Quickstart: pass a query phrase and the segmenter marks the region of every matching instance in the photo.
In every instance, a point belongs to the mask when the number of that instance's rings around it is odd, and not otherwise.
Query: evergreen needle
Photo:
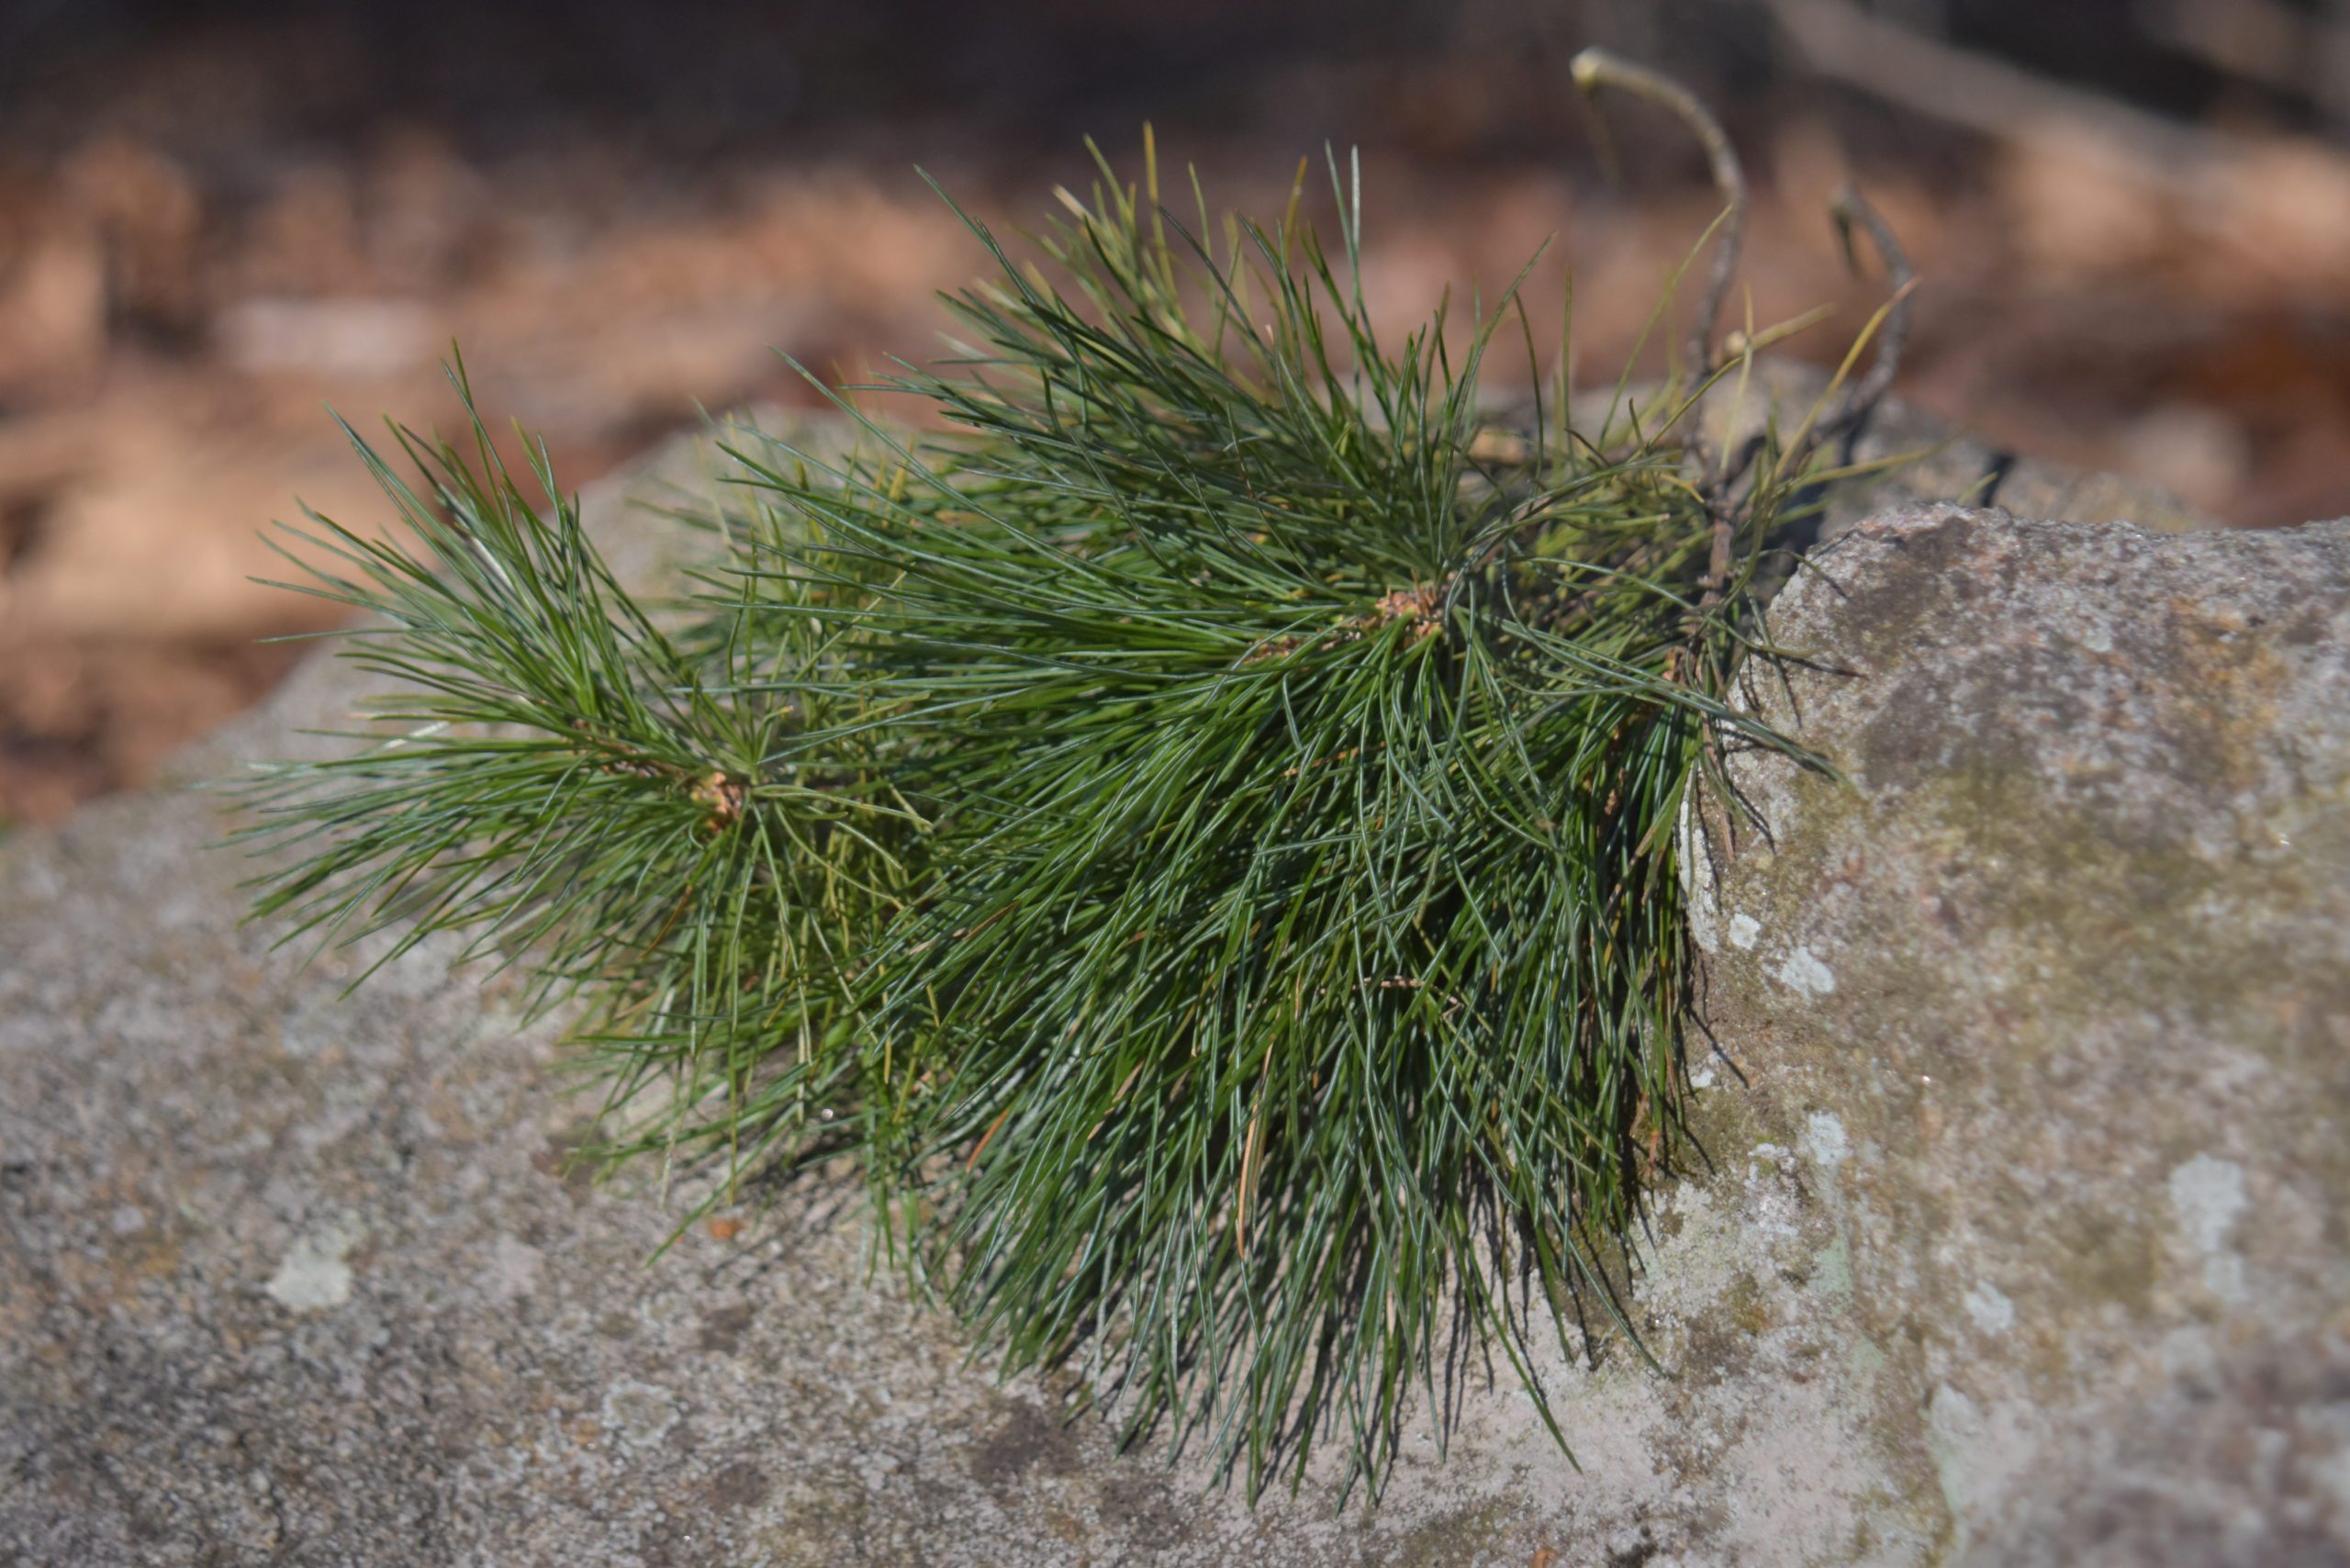
[[[890,1247],[1013,1368],[1072,1363],[1128,1434],[1193,1443],[1253,1490],[1333,1442],[1376,1484],[1415,1389],[1444,1417],[1437,1379],[1464,1344],[1501,1349],[1550,1422],[1538,1343],[1614,1300],[1606,1268],[1678,1145],[1689,971],[1680,813],[1726,744],[1785,745],[1726,700],[1755,635],[1755,575],[1818,472],[1817,433],[1737,455],[1703,451],[1686,410],[1724,367],[1705,364],[1595,430],[1574,427],[1563,394],[1523,426],[1490,423],[1479,381],[1516,298],[1382,342],[1360,294],[1359,173],[1330,160],[1340,248],[1332,255],[1293,204],[1279,228],[1191,226],[1159,205],[1154,146],[1141,196],[1110,172],[1038,241],[1043,266],[1023,268],[974,220],[998,275],[955,297],[958,357],[883,384],[926,399],[955,431],[918,444],[841,407],[863,438],[845,457],[738,431],[743,486],[710,510],[727,549],[683,614],[655,616],[614,581],[542,462],[526,494],[476,424],[470,454],[400,432],[421,491],[359,442],[413,538],[380,543],[317,516],[304,535],[327,554],[305,585],[367,614],[349,654],[388,683],[370,727],[326,759],[268,768],[252,790],[259,914],[341,939],[389,928],[395,952],[443,930],[589,1004],[576,1031],[613,1108],[614,1150],[767,1175],[851,1151],[873,1183]],[[1848,429],[1849,400],[1807,430]]]

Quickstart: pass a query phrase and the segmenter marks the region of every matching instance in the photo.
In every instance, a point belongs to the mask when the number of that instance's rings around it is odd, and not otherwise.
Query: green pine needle
[[[1500,1350],[1551,1418],[1530,1359],[1580,1304],[1612,1307],[1602,1267],[1678,1143],[1689,969],[1679,823],[1686,795],[1727,744],[1785,745],[1724,700],[1755,632],[1753,578],[1818,465],[1769,440],[1726,478],[1683,430],[1701,381],[1643,402],[1654,428],[1571,429],[1562,397],[1516,429],[1488,427],[1479,373],[1506,323],[1525,333],[1514,287],[1460,331],[1439,316],[1391,349],[1375,337],[1360,291],[1360,202],[1334,161],[1340,244],[1329,252],[1292,207],[1279,226],[1187,224],[1110,174],[1040,241],[1044,267],[1020,267],[974,222],[1001,274],[950,301],[966,342],[941,367],[892,377],[959,429],[917,446],[873,424],[846,458],[740,432],[744,487],[711,510],[730,550],[684,614],[656,619],[615,584],[543,467],[525,496],[477,431],[474,456],[401,437],[429,483],[418,497],[362,444],[416,542],[374,543],[320,518],[308,535],[341,558],[309,586],[371,615],[352,655],[399,685],[351,750],[264,774],[251,836],[282,866],[261,876],[257,912],[323,934],[466,932],[475,951],[526,960],[548,1000],[583,992],[589,1059],[609,1082],[619,1153],[711,1163],[737,1179],[854,1151],[873,1182],[890,1246],[1013,1368],[1071,1364],[1130,1436],[1193,1443],[1254,1491],[1332,1440],[1376,1484],[1415,1389],[1442,1423],[1437,1372],[1461,1341]]]

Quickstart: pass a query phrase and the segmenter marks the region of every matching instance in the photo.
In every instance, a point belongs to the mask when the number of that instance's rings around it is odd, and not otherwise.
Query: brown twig
[[[1840,0],[1767,0],[1768,8],[1814,72],[1854,89],[2010,144],[2043,146],[2054,133],[2069,149],[2096,155],[2128,178],[2177,198],[2181,220],[2204,232],[2225,235],[2235,222],[2238,205],[2230,196],[2236,176],[2260,140],[2217,127],[2196,126],[2088,92],[2002,60],[1919,34]]]
[[[1911,297],[1917,275],[1907,253],[1889,225],[1852,182],[1839,188],[1829,207],[1848,263],[1856,274],[1860,268],[1852,240],[1855,229],[1866,234],[1887,274],[1891,295],[1870,369],[1847,387],[1837,409],[1818,425],[1814,448],[1837,439],[1863,423],[1886,394],[1897,375],[1910,321]]]
[[[1714,370],[1713,345],[1715,328],[1739,263],[1749,192],[1737,152],[1718,120],[1687,89],[1662,74],[1595,47],[1579,52],[1569,66],[1577,88],[1592,100],[1602,86],[1624,90],[1662,106],[1688,126],[1707,154],[1713,180],[1726,204],[1707,285],[1687,340],[1687,354],[1694,380],[1701,381]]]

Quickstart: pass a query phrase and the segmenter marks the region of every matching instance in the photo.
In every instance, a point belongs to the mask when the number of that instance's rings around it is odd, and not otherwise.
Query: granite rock
[[[1448,1461],[1418,1435],[1376,1512],[1315,1480],[1255,1509],[1149,1453],[1122,1456],[1046,1382],[998,1379],[871,1262],[852,1197],[688,1233],[658,1261],[683,1193],[586,1182],[569,1159],[593,1106],[566,1094],[552,1029],[518,1024],[513,993],[426,943],[343,998],[366,952],[303,961],[239,921],[242,864],[217,847],[218,800],[184,787],[109,801],[0,849],[0,1560],[30,1563],[1365,1563],[1698,1564],[2339,1562],[2350,1549],[2350,526],[2178,536],[1891,504],[1823,549],[1774,611],[1779,639],[1806,655],[1750,698],[1839,764],[1833,778],[1751,756],[1734,775],[1767,832],[1714,807],[1692,823],[1718,1058],[1697,1064],[1706,1168],[1661,1193],[1632,1307],[1664,1374],[1604,1340],[1573,1365],[1544,1365],[1581,1469],[1557,1453],[1508,1377],[1468,1380]],[[352,678],[315,660],[264,709],[182,759],[180,784],[221,777],[348,711]],[[641,578],[681,546],[622,502],[644,476],[590,495],[594,525]]]
[[[1964,1562],[2271,1564],[2350,1562],[2350,521],[2264,533],[2155,534],[1941,506],[1882,512],[1821,552],[1773,610],[1773,633],[1808,666],[1748,678],[1751,705],[1824,750],[1841,778],[1754,753],[1731,771],[1752,822],[1715,803],[1695,857],[1714,1032],[1751,1087],[1711,1107],[1733,1152],[1758,1128],[1796,1141],[1851,1282],[1850,1348],[1877,1347],[1875,1434],[1920,1472],[1941,1556]]]

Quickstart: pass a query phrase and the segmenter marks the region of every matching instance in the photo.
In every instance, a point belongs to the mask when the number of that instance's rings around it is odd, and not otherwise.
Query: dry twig
[[[1595,47],[1577,53],[1570,66],[1574,82],[1586,97],[1595,99],[1599,87],[1612,87],[1631,93],[1666,108],[1687,126],[1706,151],[1712,177],[1726,204],[1707,284],[1687,339],[1687,353],[1693,380],[1701,381],[1716,368],[1713,354],[1714,330],[1739,263],[1748,200],[1748,188],[1738,155],[1718,121],[1687,89],[1660,73]]]

